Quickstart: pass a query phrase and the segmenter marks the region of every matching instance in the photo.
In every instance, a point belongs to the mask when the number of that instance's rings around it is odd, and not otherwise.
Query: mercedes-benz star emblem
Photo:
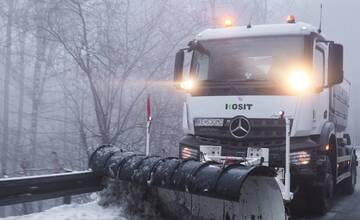
[[[247,118],[240,116],[241,117],[237,117],[232,120],[229,127],[230,132],[235,138],[239,138],[240,139],[245,137],[249,134],[251,129],[250,124],[250,123]]]

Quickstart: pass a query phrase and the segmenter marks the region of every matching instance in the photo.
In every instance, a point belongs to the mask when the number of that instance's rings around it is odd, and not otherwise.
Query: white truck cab
[[[317,203],[318,211],[324,213],[328,209],[334,186],[341,183],[347,192],[353,193],[356,179],[356,155],[351,146],[350,136],[346,133],[349,103],[350,84],[344,79],[343,68],[343,46],[326,39],[317,28],[311,25],[293,21],[283,24],[261,25],[208,29],[200,33],[189,43],[187,48],[182,49],[176,54],[174,79],[177,88],[187,93],[183,111],[183,127],[185,134],[179,145],[180,158],[188,158],[201,159],[206,148],[215,155],[226,157],[245,157],[248,148],[267,148],[269,153],[268,165],[276,169],[284,167],[285,135],[285,125],[284,120],[279,119],[279,111],[283,112],[290,121],[290,139],[292,191],[303,193],[294,202],[304,197],[308,201]],[[192,56],[189,74],[183,74],[184,57],[186,53]]]

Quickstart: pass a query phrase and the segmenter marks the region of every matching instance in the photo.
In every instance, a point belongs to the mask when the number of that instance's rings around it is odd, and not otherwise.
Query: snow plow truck
[[[287,24],[279,24],[209,29],[200,33],[183,49],[176,54],[174,78],[178,88],[187,94],[183,109],[183,128],[186,134],[180,141],[179,152],[182,159],[192,158],[205,161],[215,161],[226,164],[243,162],[245,164],[250,160],[257,159],[258,164],[268,166],[276,170],[279,179],[285,184],[287,169],[289,172],[292,194],[285,199],[289,201],[293,196],[292,206],[299,208],[307,204],[317,213],[324,214],[329,208],[335,187],[340,187],[348,194],[353,193],[356,182],[356,157],[347,128],[349,105],[350,83],[344,79],[343,64],[343,46],[326,39],[316,27],[300,22],[295,22],[294,16],[289,16]],[[183,73],[184,54],[191,54],[191,60],[188,74]],[[286,157],[286,138],[287,134],[290,140],[289,153]],[[290,164],[285,163],[288,155]],[[289,123],[288,133],[285,128]]]
[[[102,145],[90,156],[88,171],[20,178],[0,179],[0,206],[96,191],[120,185],[127,199],[140,196],[140,201],[149,200],[160,213],[170,219],[198,219],[227,220],[260,219],[273,220],[288,219],[290,212],[308,204],[316,208],[317,213],[324,214],[328,209],[336,186],[349,194],[353,193],[356,182],[356,157],[347,128],[350,85],[344,78],[343,67],[343,46],[326,39],[318,29],[308,24],[296,22],[291,15],[286,24],[254,25],[208,29],[198,34],[187,46],[176,53],[175,60],[174,81],[176,88],[187,94],[183,109],[183,127],[185,134],[179,143],[179,158],[136,154],[111,145]],[[186,56],[191,57],[189,71],[185,71]]]

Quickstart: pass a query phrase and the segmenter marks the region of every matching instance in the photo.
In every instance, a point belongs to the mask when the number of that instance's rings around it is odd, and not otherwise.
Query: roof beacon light
[[[295,17],[293,15],[289,15],[287,18],[287,23],[293,24],[294,22],[295,24]]]
[[[224,26],[227,27],[232,27],[233,26],[233,22],[231,18],[226,18],[224,21]]]

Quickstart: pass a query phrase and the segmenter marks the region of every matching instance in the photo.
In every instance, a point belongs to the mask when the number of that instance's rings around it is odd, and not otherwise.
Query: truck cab
[[[187,93],[183,109],[183,127],[185,134],[179,144],[179,153],[181,158],[186,159],[190,158],[201,160],[205,154],[217,155],[221,162],[226,162],[226,158],[245,158],[249,148],[263,148],[268,149],[267,165],[276,169],[284,167],[285,157],[285,123],[278,114],[285,114],[290,122],[291,191],[303,193],[307,201],[316,201],[322,214],[328,210],[334,187],[339,183],[349,193],[353,192],[356,180],[356,156],[351,144],[350,135],[346,134],[349,104],[350,83],[344,79],[343,66],[343,45],[327,40],[315,26],[293,21],[283,24],[259,25],[208,29],[200,33],[189,43],[187,48],[182,49],[176,54],[174,78],[176,87]],[[189,72],[184,74],[184,55],[191,56]],[[315,200],[311,197],[314,191],[318,193]]]

